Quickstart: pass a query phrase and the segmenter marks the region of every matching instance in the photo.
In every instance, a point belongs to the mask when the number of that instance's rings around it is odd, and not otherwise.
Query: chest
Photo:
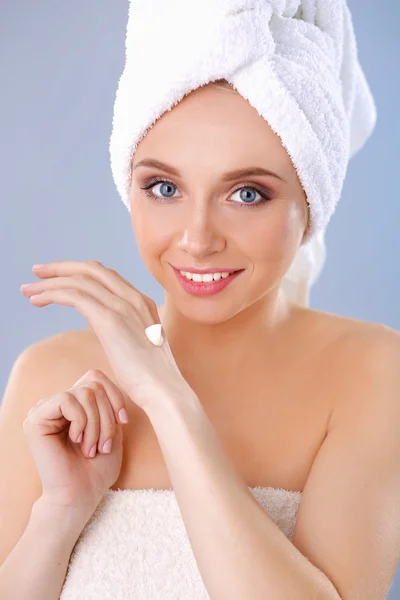
[[[332,409],[332,399],[329,393],[322,393],[322,382],[321,373],[311,367],[307,369],[291,369],[285,376],[271,373],[266,370],[250,380],[238,377],[218,381],[215,377],[192,376],[191,380],[185,376],[198,397],[209,419],[216,431],[228,455],[249,487],[268,486],[302,492],[313,462],[326,435],[328,419]],[[123,462],[120,474],[112,489],[172,489],[156,434],[146,414],[134,405],[130,405],[130,423],[124,429],[124,445]],[[101,368],[113,380],[113,374],[104,363]]]

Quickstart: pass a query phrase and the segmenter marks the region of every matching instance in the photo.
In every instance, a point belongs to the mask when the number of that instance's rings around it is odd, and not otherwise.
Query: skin
[[[174,489],[201,574],[210,590],[245,589],[240,597],[265,596],[266,587],[280,591],[285,598],[295,590],[303,597],[340,598],[332,582],[350,590],[381,560],[379,590],[389,590],[396,564],[393,540],[381,535],[395,520],[391,514],[397,467],[398,444],[387,450],[382,440],[397,440],[398,407],[397,398],[398,339],[382,327],[341,318],[292,305],[278,288],[304,237],[308,216],[306,200],[292,164],[274,132],[239,95],[209,86],[190,95],[156,123],[143,140],[134,157],[133,166],[143,158],[154,157],[178,167],[180,177],[164,176],[177,185],[178,197],[163,204],[150,201],[141,189],[159,171],[134,169],[131,191],[132,224],[144,263],[165,290],[165,304],[158,309],[174,356],[190,385],[183,366],[191,364],[208,387],[198,400],[228,399],[231,410],[215,410],[210,421],[189,402],[174,412],[167,398],[158,393],[147,423],[133,415],[130,402],[130,429],[125,429],[122,470],[112,489]],[[271,519],[266,519],[246,488],[246,484],[303,491],[307,483],[293,538],[288,542]],[[245,268],[245,272],[219,295],[199,298],[183,292],[168,263]],[[74,369],[86,370],[96,363],[108,374],[102,344],[83,345],[81,332],[74,339]],[[234,206],[233,189],[258,184],[274,189],[273,200],[259,208]],[[261,177],[223,185],[222,172],[249,165],[265,165],[287,181],[279,183]],[[344,571],[341,539],[346,541],[358,563]],[[300,368],[286,361],[289,351],[303,359]],[[240,553],[228,552],[239,538],[243,541]],[[128,378],[132,373],[132,360],[124,354]],[[216,389],[226,378],[228,385],[220,395]],[[365,523],[375,523],[375,530],[364,528]],[[209,558],[219,553],[224,561]],[[198,514],[205,515],[200,529]],[[377,449],[386,449],[376,460]],[[121,367],[120,356],[113,365]]]
[[[207,86],[192,93],[156,122],[138,146],[132,162],[131,207],[132,224],[140,253],[148,269],[165,290],[164,304],[157,309],[178,368],[197,396],[234,464],[248,485],[267,485],[302,491],[312,465],[340,403],[345,407],[354,391],[354,357],[369,346],[365,341],[375,337],[377,326],[295,305],[278,289],[304,237],[308,220],[308,209],[305,196],[290,159],[280,141],[267,124],[242,97],[229,89]],[[130,403],[128,407],[131,426],[124,437],[124,459],[120,475],[112,489],[170,489],[171,484],[156,435],[149,420]],[[214,296],[198,297],[187,294],[180,286],[170,264],[241,268],[245,271],[222,292]],[[89,329],[72,337],[77,374],[96,367],[117,383],[113,369],[93,331]],[[223,184],[222,175],[225,171],[250,166],[263,166],[279,174],[285,182],[264,175]],[[270,189],[272,200],[259,207],[244,206],[238,189],[251,186]],[[181,172],[179,177],[151,168],[134,168],[143,158],[154,158],[171,164]],[[168,188],[153,182],[153,193],[161,197],[161,202],[150,200],[142,189],[153,177],[172,182],[172,199],[167,196]],[[250,202],[259,202],[260,195],[255,191]]]
[[[267,123],[243,97],[232,89],[209,84],[195,90],[159,119],[140,142],[133,156],[130,199],[132,225],[140,253],[147,268],[164,289],[164,304],[159,309],[160,318],[180,368],[195,363],[201,369],[218,361],[218,375],[233,373],[236,368],[252,365],[256,356],[276,356],[278,348],[284,346],[292,335],[301,310],[286,298],[279,286],[303,241],[308,224],[309,212],[305,195],[293,164],[280,140]],[[246,270],[223,291],[213,296],[197,297],[186,293],[179,284],[170,264],[191,267],[227,267]],[[221,181],[224,172],[251,166],[261,166],[279,175],[285,182],[271,176],[257,175],[228,182]],[[242,197],[250,185],[267,192],[271,200],[260,206],[245,206]],[[179,171],[180,177],[152,167],[135,167],[144,158],[154,158],[173,166]],[[172,189],[158,182],[149,190],[162,201],[151,200],[143,189],[155,176],[173,183]],[[249,203],[256,204],[263,198],[253,190]]]

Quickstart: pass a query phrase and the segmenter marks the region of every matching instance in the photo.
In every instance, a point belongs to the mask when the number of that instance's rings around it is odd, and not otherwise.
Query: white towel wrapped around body
[[[108,489],[93,515],[83,530],[73,550],[59,600],[210,600],[193,552],[175,493],[170,490],[140,489],[114,490]],[[269,487],[248,488],[255,500],[272,519],[287,538],[292,541],[302,496],[302,492]]]
[[[131,159],[139,142],[162,114],[173,107],[189,92],[214,80],[225,79],[255,108],[280,138],[295,167],[310,206],[310,229],[282,283],[285,290],[294,301],[307,306],[310,288],[318,278],[326,259],[325,230],[340,197],[349,159],[359,151],[373,131],[377,116],[374,100],[360,64],[350,10],[344,0],[130,0],[126,39],[126,61],[117,89],[114,107],[113,124],[109,147],[112,173],[118,192],[130,212]]]

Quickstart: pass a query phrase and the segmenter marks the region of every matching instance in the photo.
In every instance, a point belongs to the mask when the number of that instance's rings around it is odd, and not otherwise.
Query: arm
[[[5,600],[58,600],[63,586],[71,553],[87,521],[86,516],[68,507],[49,506],[41,496],[33,505],[30,519],[22,536],[12,551],[0,567],[0,599]]]
[[[26,438],[23,433],[23,422],[30,409],[42,398],[56,393],[61,389],[67,389],[80,375],[82,362],[75,360],[80,351],[81,343],[75,332],[66,332],[35,343],[24,350],[15,362],[11,371],[0,407],[0,600],[39,600],[58,599],[59,585],[64,580],[66,567],[74,544],[85,524],[79,515],[70,511],[51,510],[45,511],[41,481]]]
[[[334,413],[325,439],[314,461],[304,488],[293,537],[291,542],[256,501],[228,458],[195,393],[188,398],[166,398],[165,393],[146,411],[157,435],[199,570],[211,600],[242,600],[246,598],[257,600],[384,600],[394,577],[400,554],[400,401],[400,334],[386,328],[378,333],[348,340],[342,352],[344,365],[351,370],[341,388],[341,407]]]
[[[31,517],[33,504],[41,497],[43,492],[41,480],[26,437],[23,431],[23,423],[29,411],[41,398],[48,397],[64,389],[68,389],[82,374],[82,341],[78,339],[75,332],[63,332],[52,337],[38,341],[25,349],[17,358],[11,370],[0,407],[0,567],[23,534]]]
[[[253,497],[247,486],[228,459],[213,428],[195,395],[179,403],[163,398],[147,412],[158,438],[198,567],[211,600],[242,600],[247,597],[256,600],[340,600],[338,593],[325,575],[311,564],[295,547]]]

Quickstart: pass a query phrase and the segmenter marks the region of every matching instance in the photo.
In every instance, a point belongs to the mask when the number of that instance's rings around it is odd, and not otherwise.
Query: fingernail
[[[90,449],[89,456],[89,457],[93,458],[95,456],[96,452],[96,444]]]
[[[44,264],[34,264],[32,268],[33,269],[37,269],[41,268],[45,266]]]
[[[103,448],[103,452],[105,453],[109,453],[111,451],[112,443],[112,439],[110,438],[104,443]]]
[[[125,408],[121,408],[118,414],[120,419],[123,423],[128,423],[128,416],[127,412]]]
[[[82,441],[83,433],[82,431],[77,439],[77,443],[80,443]]]

